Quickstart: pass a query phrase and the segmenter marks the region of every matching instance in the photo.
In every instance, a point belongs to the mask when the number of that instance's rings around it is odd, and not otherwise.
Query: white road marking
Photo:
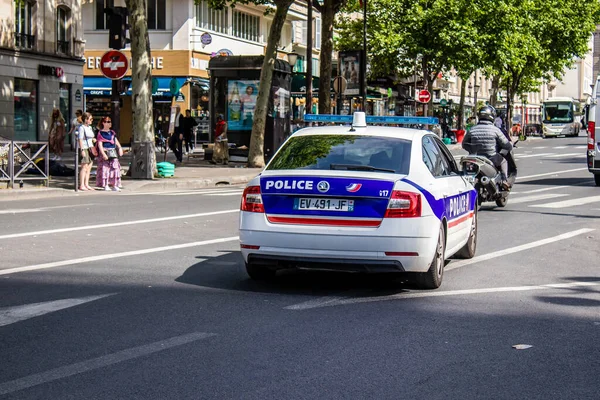
[[[202,213],[182,215],[149,219],[127,221],[121,222],[91,225],[40,231],[27,232],[11,234],[0,235],[0,239],[9,239],[22,237],[35,236],[76,231],[123,226],[150,223],[194,218],[240,212],[239,209],[233,209],[229,210]]]
[[[12,307],[0,308],[0,326],[4,326],[28,319],[43,315],[49,313],[65,309],[113,295],[115,293],[102,295],[91,296],[80,298],[73,298],[22,305]]]
[[[51,210],[55,209],[66,208],[80,207],[89,206],[95,205],[95,203],[89,203],[87,204],[80,204],[61,206],[57,206],[37,208],[18,209],[14,209],[0,210],[0,214],[16,214],[25,213],[42,212]]]
[[[565,170],[553,172],[539,174],[520,177],[515,178],[518,180],[528,179],[547,176],[551,176],[561,174],[572,172],[587,170],[587,168],[577,168],[575,169]]]
[[[556,147],[552,147],[552,149],[564,149],[568,147],[569,146],[554,146]]]
[[[145,356],[172,348],[215,336],[217,335],[213,333],[195,332],[140,346],[131,348],[103,356],[60,367],[40,373],[31,375],[11,381],[0,383],[0,395],[8,394],[83,373]]]
[[[60,261],[13,268],[2,270],[0,270],[0,275],[7,275],[22,272],[46,269],[59,267],[86,263],[110,259],[154,253],[179,249],[209,245],[239,240],[238,236],[233,237],[229,237],[189,243],[137,250],[125,252],[100,255]]]
[[[577,230],[552,237],[532,242],[502,250],[478,256],[471,259],[456,261],[451,262],[449,266],[444,269],[447,271],[455,269],[468,265],[496,258],[530,249],[552,243],[567,239],[594,231],[596,229],[585,228]]]
[[[548,147],[546,146],[540,146],[536,147],[533,147],[533,149],[544,149]]]
[[[554,209],[559,208],[564,208],[583,205],[591,203],[600,202],[600,196],[590,196],[586,197],[568,200],[550,203],[536,205],[532,205],[529,207],[552,208]]]
[[[570,282],[572,283],[508,287],[474,289],[470,289],[449,291],[437,291],[411,292],[385,296],[349,298],[344,298],[332,297],[328,302],[327,298],[321,298],[322,302],[320,304],[314,300],[285,307],[285,309],[294,310],[303,310],[315,308],[336,306],[375,302],[398,300],[407,300],[419,298],[439,297],[448,296],[458,296],[493,293],[520,292],[539,290],[559,289],[596,286],[600,286],[600,282]]]
[[[537,193],[547,191],[563,189],[568,188],[568,186],[556,186],[554,187],[550,187],[538,189],[531,190],[518,192],[511,192],[511,194],[526,194]]]
[[[164,191],[142,192],[121,192],[120,195],[125,196],[138,196],[142,195],[146,196],[151,195],[159,196],[172,195],[176,195],[181,193],[198,194],[214,193],[219,192],[232,190],[236,189],[243,190],[244,188],[240,186],[233,185],[229,186],[221,188],[186,190],[178,189],[180,190]]]
[[[564,154],[557,154],[546,157],[544,158],[555,158],[572,157],[586,157],[586,154],[578,153],[566,153]]]
[[[241,189],[235,189],[233,190],[214,191],[208,192],[202,192],[198,191],[192,192],[167,193],[163,194],[159,194],[157,195],[164,196],[177,196],[196,195],[213,196],[226,195],[237,194],[241,195],[244,191]]]
[[[548,156],[556,154],[557,153],[541,153],[539,154],[518,155],[517,153],[516,158],[522,159],[523,158],[542,157]]]
[[[510,199],[510,204],[516,204],[530,202],[534,201],[550,199],[555,198],[567,196],[569,196],[569,194],[556,194],[550,193],[552,194],[531,195],[532,196],[519,197],[515,199]]]
[[[208,196],[241,196],[243,193],[243,191],[237,191],[239,192],[223,193],[219,193],[209,194]]]

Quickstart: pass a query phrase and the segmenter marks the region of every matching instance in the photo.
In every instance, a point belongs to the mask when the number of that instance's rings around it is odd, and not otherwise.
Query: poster
[[[360,89],[361,85],[360,72],[361,51],[345,51],[339,53],[340,76],[343,76],[347,81],[347,88],[344,95],[360,95]]]
[[[291,104],[290,99],[290,91],[280,87],[274,86],[272,89],[273,106],[272,113],[272,118],[285,118],[290,117]]]
[[[252,128],[258,92],[258,80],[232,80],[228,81],[227,114],[228,130],[239,131],[250,131]]]

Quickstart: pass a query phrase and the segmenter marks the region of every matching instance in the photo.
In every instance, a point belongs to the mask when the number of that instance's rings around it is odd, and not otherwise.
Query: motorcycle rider
[[[493,163],[495,167],[501,171],[502,186],[506,191],[511,187],[507,180],[508,176],[508,165],[507,160],[498,152],[502,150],[511,151],[513,147],[512,143],[509,141],[499,128],[494,125],[496,114],[494,107],[487,105],[479,110],[477,115],[479,122],[466,133],[462,143],[462,147],[471,154],[483,156],[489,159]]]

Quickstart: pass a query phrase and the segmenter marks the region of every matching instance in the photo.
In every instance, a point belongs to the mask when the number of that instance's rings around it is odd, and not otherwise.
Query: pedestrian
[[[218,114],[215,132],[215,141],[213,149],[213,156],[210,162],[213,164],[220,164],[227,165],[229,162],[229,154],[227,132],[227,123],[225,122],[223,114]]]
[[[193,132],[193,128],[198,125],[195,119],[191,115],[191,110],[185,110],[185,116],[183,120],[183,126],[185,145],[186,149],[186,153],[190,153],[194,149]]]
[[[99,157],[102,161],[98,163],[97,173],[100,177],[100,186],[106,191],[112,190],[117,191],[121,191],[121,167],[118,159],[123,153],[121,145],[116,137],[116,133],[111,128],[112,123],[110,117],[102,117],[98,125],[99,130],[97,138]]]
[[[174,120],[174,131],[170,138],[169,146],[174,153],[178,162],[182,163],[183,161],[182,154],[183,156],[183,150],[182,146],[184,137],[184,118],[181,113],[181,109],[179,105],[176,108],[176,114]]]
[[[65,120],[58,108],[54,108],[51,114],[51,116],[48,136],[49,140],[49,145],[50,151],[54,153],[53,160],[62,160],[62,154],[64,150],[64,142],[66,131]]]
[[[78,139],[77,128],[83,123],[82,114],[83,116],[83,112],[81,109],[77,109],[79,110],[76,110],[75,116],[71,121],[69,134],[68,134],[71,139],[71,149],[74,150],[75,148],[75,144]]]
[[[94,149],[96,140],[91,125],[93,118],[91,114],[86,112],[81,115],[82,122],[77,129],[77,139],[79,142],[79,163],[81,167],[79,177],[80,182],[79,185],[79,190],[83,191],[94,190],[89,184],[90,175],[93,161],[95,157],[91,150]]]

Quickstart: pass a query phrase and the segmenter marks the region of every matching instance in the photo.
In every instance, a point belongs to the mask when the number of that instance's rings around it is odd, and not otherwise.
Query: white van
[[[587,161],[588,169],[594,176],[596,186],[600,186],[600,108],[598,105],[598,100],[600,97],[600,74],[595,83],[591,100],[588,110],[587,121],[588,121],[587,128],[588,135],[587,148]]]

